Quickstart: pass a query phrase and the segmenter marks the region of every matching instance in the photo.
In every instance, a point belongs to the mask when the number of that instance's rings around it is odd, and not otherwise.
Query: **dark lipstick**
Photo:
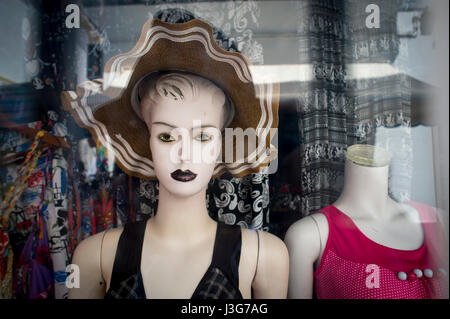
[[[183,171],[179,169],[177,169],[177,170],[171,173],[171,177],[176,180],[179,181],[184,182],[188,182],[196,178],[197,174],[195,174],[189,170]]]

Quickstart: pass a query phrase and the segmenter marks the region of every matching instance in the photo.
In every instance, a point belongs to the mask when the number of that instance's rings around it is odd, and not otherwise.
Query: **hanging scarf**
[[[12,273],[13,258],[13,254],[11,246],[9,242],[9,238],[7,233],[4,229],[0,228],[0,299],[11,299],[13,295],[13,291]]]
[[[7,231],[9,218],[11,213],[17,202],[27,185],[27,181],[32,174],[33,171],[42,152],[41,150],[36,151],[41,139],[44,135],[46,131],[40,130],[36,135],[32,144],[18,173],[17,183],[10,188],[0,206],[0,278],[0,298],[8,299],[13,297],[13,275],[12,271],[13,259],[13,252]]]
[[[16,298],[37,299],[54,298],[54,274],[52,260],[49,251],[48,234],[44,214],[48,207],[48,203],[44,203],[46,190],[51,177],[46,168],[45,183],[43,182],[39,207],[30,233],[18,261],[16,276]],[[48,150],[44,167],[48,168],[51,163],[51,152]]]
[[[54,298],[54,279],[52,261],[49,253],[47,228],[44,217],[42,214],[46,207],[44,204],[36,216],[36,221],[33,225],[32,230],[28,238],[19,260],[19,266],[17,272],[17,289],[16,294],[17,298],[36,299]]]

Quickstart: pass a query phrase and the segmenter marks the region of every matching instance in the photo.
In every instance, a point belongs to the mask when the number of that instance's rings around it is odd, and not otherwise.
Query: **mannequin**
[[[146,221],[140,269],[146,298],[190,298],[207,270],[213,254],[216,232],[218,225],[208,214],[205,196],[208,183],[212,176],[216,162],[207,159],[215,159],[220,155],[221,143],[220,132],[228,121],[225,93],[210,81],[198,76],[176,72],[172,72],[142,81],[138,89],[142,115],[150,134],[149,144],[153,157],[155,173],[159,181],[159,199],[156,216]],[[241,229],[242,242],[238,272],[239,276],[239,290],[243,298],[251,298],[253,293],[253,298],[286,298],[287,290],[289,261],[286,247],[280,239],[270,233]],[[72,262],[80,267],[80,288],[69,289],[69,298],[103,298],[110,287],[117,248],[123,228],[118,228],[97,234],[84,240],[76,249]],[[195,127],[199,122],[203,127]]]
[[[388,190],[388,185],[390,154],[382,149],[368,145],[354,145],[348,148],[344,175],[345,183],[341,194],[335,203],[323,210],[329,210],[343,221],[342,226],[333,224],[333,232],[337,231],[353,235],[348,237],[341,237],[349,243],[340,243],[344,246],[348,245],[352,249],[347,256],[351,262],[359,262],[364,261],[363,273],[356,273],[357,279],[347,276],[348,281],[360,281],[368,276],[371,265],[376,265],[389,280],[393,280],[399,277],[403,280],[401,271],[391,272],[402,259],[395,254],[406,256],[409,252],[420,251],[425,245],[425,232],[418,209],[407,203],[398,203],[389,197]],[[286,235],[285,239],[290,255],[290,263],[289,298],[312,298],[314,289],[319,284],[315,281],[324,271],[323,259],[324,253],[334,244],[329,241],[331,219],[320,211],[306,217],[291,225]],[[373,290],[362,282],[360,294],[354,293],[351,298],[395,298],[396,288],[392,288],[392,294],[373,294],[377,289]],[[360,245],[368,252],[360,260],[355,245],[349,241],[354,238],[361,241]],[[338,292],[341,284],[339,274],[329,280]],[[346,294],[340,295],[328,295],[324,298],[348,298]],[[381,255],[381,264],[374,256],[371,260],[371,253],[375,255]],[[419,278],[424,276],[415,269]],[[351,274],[349,270],[342,266],[344,270]],[[389,292],[388,283],[384,287]],[[381,277],[381,282],[384,283],[385,277]],[[383,255],[385,251],[390,252]]]

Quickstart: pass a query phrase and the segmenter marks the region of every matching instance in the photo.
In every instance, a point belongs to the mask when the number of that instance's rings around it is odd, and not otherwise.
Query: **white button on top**
[[[402,271],[398,273],[398,279],[402,280],[406,280],[407,278],[407,274],[404,272]]]
[[[441,268],[439,268],[439,270],[445,278],[446,275],[447,277],[447,273],[445,269]]]
[[[427,269],[424,270],[424,273],[425,277],[430,278],[434,277],[433,276],[433,272],[432,270],[427,268]]]
[[[414,274],[418,277],[416,278],[421,278],[423,276],[423,272],[419,269],[415,269],[413,270]]]

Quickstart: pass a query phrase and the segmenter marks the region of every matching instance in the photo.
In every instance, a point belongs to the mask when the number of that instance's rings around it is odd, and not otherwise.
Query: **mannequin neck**
[[[377,219],[384,218],[388,215],[387,211],[389,205],[392,201],[388,194],[389,172],[389,166],[377,167],[372,167],[359,165],[347,159],[345,166],[344,183],[343,190],[339,198],[334,204],[337,208],[355,217]]]
[[[158,206],[156,215],[150,220],[153,229],[152,232],[156,232],[158,236],[170,238],[176,241],[184,241],[188,240],[192,242],[197,238],[201,239],[201,236],[208,232],[204,231],[215,227],[215,221],[210,217],[206,208],[206,187],[196,194],[191,196],[183,197],[175,195],[169,192],[160,183],[159,190],[159,195]]]

